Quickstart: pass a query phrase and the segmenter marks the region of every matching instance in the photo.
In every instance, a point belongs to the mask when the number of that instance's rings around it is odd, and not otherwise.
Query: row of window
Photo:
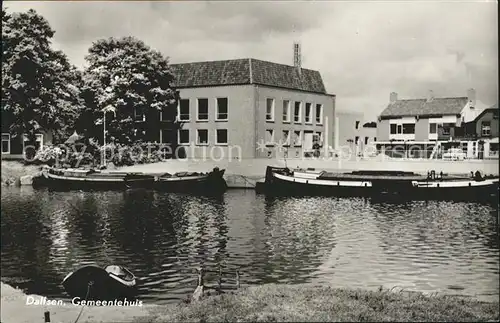
[[[190,121],[190,99],[180,99],[178,104],[177,111],[176,115],[173,115],[167,111],[162,111],[160,115],[160,121],[173,121],[175,118],[176,120],[186,122]],[[228,121],[228,98],[215,98],[216,106],[216,121]],[[209,121],[209,98],[198,98],[196,102],[197,102],[197,114],[196,121]],[[135,121],[145,121],[145,116],[141,108],[136,108],[134,112],[134,117]]]
[[[275,112],[275,99],[269,97],[266,101],[266,122],[274,122],[276,113]],[[285,123],[290,123],[292,115],[291,114],[291,109],[292,105],[290,100],[282,100],[282,121]],[[298,101],[294,101],[293,120],[294,123],[302,123],[302,102]],[[313,124],[313,104],[306,102],[305,105],[305,120],[304,120],[306,124]],[[315,120],[316,124],[323,124],[323,108],[322,104],[315,104]]]
[[[390,134],[415,134],[415,124],[413,123],[404,123],[402,124],[391,124],[390,127]],[[449,135],[450,131],[450,128],[454,127],[455,123],[447,123],[441,124],[433,123],[429,123],[429,134],[437,134],[437,130],[439,126],[440,128],[441,126],[443,135]]]
[[[390,134],[415,134],[415,124],[413,123],[408,123],[406,124],[391,124],[390,127]]]
[[[2,154],[10,154],[10,142],[11,136],[10,138],[10,133],[2,133]],[[44,148],[43,147],[43,134],[39,133],[35,135],[35,145],[36,149]],[[24,150],[24,146],[28,141],[28,137],[24,136],[23,137],[23,152]]]
[[[196,129],[196,145],[209,145],[209,129]],[[215,129],[215,144],[220,145],[227,145],[228,141],[228,129]],[[182,145],[190,143],[190,129],[179,129],[177,133],[177,143]],[[172,130],[165,129],[161,130],[161,134],[160,143],[170,143],[176,139],[173,136]]]
[[[282,146],[293,146],[297,147],[302,146],[303,139],[306,132],[298,130],[293,131],[289,130],[282,130]],[[273,145],[278,142],[275,141],[275,133],[276,133],[274,129],[267,129],[266,134],[265,141],[266,145]],[[313,133],[309,132],[313,135],[312,142],[322,143],[323,137],[322,132],[317,132]]]
[[[312,124],[314,119],[316,124],[323,125],[323,104],[316,104],[313,112],[313,103],[305,102],[305,124]],[[209,121],[209,98],[196,98],[197,106],[196,121]],[[215,121],[228,121],[228,98],[215,98],[216,108]],[[176,118],[180,121],[186,122],[190,121],[190,99],[181,99],[179,101]],[[282,100],[282,122],[287,123],[292,122],[292,115],[291,111],[292,105],[292,101],[288,100]],[[275,99],[269,98],[266,101],[266,121],[271,122],[275,122]],[[302,123],[302,111],[303,103],[299,101],[294,101],[293,120],[294,123]],[[134,112],[134,117],[135,121],[145,121],[145,115],[141,108],[136,108]],[[174,117],[163,110],[160,116],[160,120],[165,121],[171,121]]]
[[[355,136],[354,142],[352,139],[347,139],[347,143],[353,143],[357,145],[360,144],[360,138],[359,136]],[[369,137],[364,136],[364,145],[368,145],[369,141]],[[373,137],[373,141],[376,142],[376,137]]]
[[[411,123],[405,123],[401,124],[390,124],[390,134],[415,134],[415,124]],[[441,124],[435,123],[429,123],[429,134],[438,134],[438,127],[442,129],[442,135],[450,135],[450,129],[456,125],[453,123],[445,123]],[[487,136],[491,135],[491,121],[482,121],[481,124],[481,136]]]
[[[215,98],[216,108],[216,121],[228,121],[228,98]],[[209,121],[209,98],[198,98],[196,102],[197,102],[197,121]],[[190,121],[190,99],[181,99],[178,106],[177,117],[179,121],[183,121],[185,122]],[[162,112],[161,120],[168,120],[164,117]]]

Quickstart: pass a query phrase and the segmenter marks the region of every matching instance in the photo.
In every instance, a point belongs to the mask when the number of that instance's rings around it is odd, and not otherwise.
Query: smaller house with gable
[[[380,151],[392,157],[423,158],[440,158],[442,154],[452,148],[461,148],[467,158],[493,158],[498,155],[498,115],[494,121],[494,113],[491,113],[492,109],[476,99],[476,93],[475,89],[468,89],[467,96],[459,97],[435,98],[431,90],[427,98],[411,99],[398,99],[397,93],[390,93],[390,102],[378,118],[376,148]],[[496,121],[496,140],[491,124]]]

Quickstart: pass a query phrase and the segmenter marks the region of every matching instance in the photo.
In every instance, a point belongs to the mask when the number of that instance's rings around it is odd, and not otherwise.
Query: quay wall
[[[226,159],[218,160],[205,160],[201,161],[196,159],[170,160],[163,162],[123,167],[112,169],[129,172],[142,172],[152,174],[172,173],[185,171],[196,172],[207,172],[216,167],[226,170],[225,178],[230,188],[255,188],[256,182],[264,181],[265,172],[267,166],[312,168],[336,172],[345,172],[357,170],[386,170],[409,171],[424,174],[431,170],[444,173],[460,175],[469,174],[478,170],[486,174],[499,175],[499,160],[477,160],[455,161],[431,160],[361,159],[357,160],[289,159],[275,158],[271,159],[263,158],[251,158],[253,159],[230,160]],[[25,176],[36,176],[40,171],[40,166],[26,166],[17,161],[8,161],[2,160],[2,185],[21,185],[20,179]]]
[[[158,174],[167,172],[172,173],[185,171],[198,172],[207,172],[216,167],[226,170],[225,178],[230,188],[253,188],[258,181],[264,181],[266,166],[273,166],[294,168],[299,167],[320,169],[335,172],[344,172],[358,170],[385,170],[408,171],[424,174],[432,170],[449,174],[460,175],[469,174],[478,170],[485,174],[499,175],[499,169],[498,160],[479,160],[457,161],[427,160],[379,160],[371,159],[349,160],[293,159],[263,159],[219,160],[221,161],[207,160],[202,161],[196,160],[173,160],[157,163],[130,166],[120,168],[120,171],[139,172]]]

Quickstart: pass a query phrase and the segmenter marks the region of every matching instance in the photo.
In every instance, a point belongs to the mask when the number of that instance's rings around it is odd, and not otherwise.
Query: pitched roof
[[[460,114],[462,110],[468,102],[468,97],[456,97],[454,98],[435,98],[429,101],[425,99],[398,100],[388,105],[385,110],[381,113],[381,117],[392,117],[415,116],[420,116],[427,115],[425,116],[440,115],[455,115]]]
[[[227,85],[256,84],[296,90],[327,94],[320,72],[302,68],[300,75],[296,68],[292,66],[253,59],[236,59],[231,60],[200,62],[193,63],[173,64],[170,65],[176,77],[174,84],[177,88],[200,87],[205,87]]]
[[[476,121],[482,117],[487,113],[492,112],[494,116],[497,116],[498,118],[499,112],[498,107],[497,105],[493,105],[492,107],[485,109],[475,117],[472,121]]]

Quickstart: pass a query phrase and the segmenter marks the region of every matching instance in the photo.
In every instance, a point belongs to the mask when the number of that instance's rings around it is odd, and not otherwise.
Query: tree
[[[159,111],[169,115],[167,119],[171,120],[171,126],[176,127],[175,119],[178,94],[173,86],[174,76],[168,64],[168,59],[159,52],[151,49],[143,42],[132,37],[112,38],[99,40],[93,43],[86,58],[88,65],[84,72],[84,86],[83,93],[86,109],[81,119],[84,131],[91,136],[102,140],[102,126],[96,127],[96,123],[102,124],[103,110],[110,106],[114,108],[114,112],[106,115],[107,142],[112,141],[127,144],[139,141],[154,141],[158,134],[151,135],[138,121],[148,120],[147,127],[154,127],[154,121],[159,122]]]
[[[22,13],[16,13],[10,14],[2,9],[2,96],[1,100],[2,114],[2,128],[7,127],[9,132],[16,136],[25,135],[30,143],[34,143],[36,134],[42,131],[53,131],[55,142],[71,132],[82,106],[83,101],[80,95],[79,85],[81,81],[81,74],[69,62],[64,53],[51,48],[51,40],[55,33],[51,28],[47,20],[33,10]]]

